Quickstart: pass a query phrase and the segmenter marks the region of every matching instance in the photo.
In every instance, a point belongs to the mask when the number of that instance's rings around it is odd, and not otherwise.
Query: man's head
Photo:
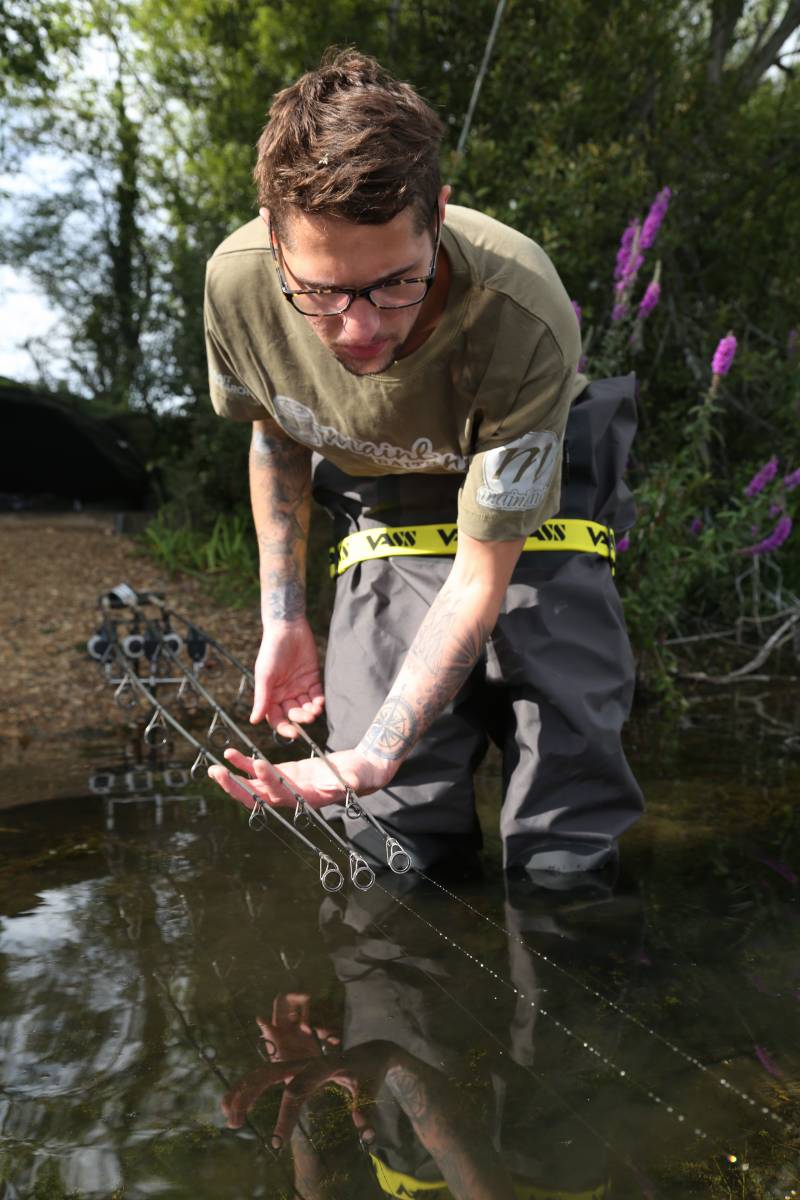
[[[443,127],[438,117],[409,86],[393,79],[374,60],[351,50],[327,54],[318,70],[309,73],[276,96],[267,125],[259,141],[255,176],[263,219],[271,226],[276,260],[281,269],[284,290],[296,291],[324,287],[366,288],[382,281],[428,275],[449,189],[442,188],[438,160]],[[396,310],[376,307],[367,297],[357,297],[343,315],[307,316],[316,334],[348,370],[358,375],[382,371],[413,339],[413,331],[430,320],[441,298],[441,277],[424,302]]]
[[[375,60],[352,50],[326,52],[319,68],[309,72],[274,97],[267,124],[259,140],[257,161],[254,172],[259,204],[270,211],[276,231],[282,236],[287,210],[340,218],[361,224],[384,224],[410,205],[419,233],[429,225],[440,186],[439,151],[444,128],[439,118],[408,84],[395,81]]]

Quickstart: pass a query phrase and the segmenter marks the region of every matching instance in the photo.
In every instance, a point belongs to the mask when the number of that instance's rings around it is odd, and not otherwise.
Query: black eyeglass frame
[[[382,311],[396,311],[421,304],[427,296],[435,280],[441,237],[442,226],[437,198],[435,209],[436,230],[432,260],[427,275],[403,278],[391,278],[366,287],[357,289],[340,286],[315,289],[290,289],[283,274],[279,242],[273,232],[271,215],[268,220],[268,234],[270,247],[282,294],[297,312],[306,317],[323,317],[344,315],[350,308],[355,300],[362,297],[366,298],[373,306]],[[382,305],[376,302],[372,295],[373,292],[389,287],[415,283],[425,283],[425,290],[420,298],[401,305]],[[323,296],[325,295],[344,295],[349,298],[345,307],[328,313],[308,314],[298,308],[294,298],[298,296]]]

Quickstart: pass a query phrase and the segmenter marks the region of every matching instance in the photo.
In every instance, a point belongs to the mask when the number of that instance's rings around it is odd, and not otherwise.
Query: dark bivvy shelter
[[[0,379],[0,420],[3,426],[0,441],[0,507],[7,509],[92,506],[113,509],[140,509],[146,505],[149,481],[146,465],[130,440],[127,417],[96,415],[84,399],[58,395],[23,384]]]

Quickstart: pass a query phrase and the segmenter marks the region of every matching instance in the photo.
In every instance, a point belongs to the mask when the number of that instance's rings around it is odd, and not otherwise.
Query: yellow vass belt
[[[330,572],[333,577],[340,575],[357,563],[373,559],[402,556],[430,556],[455,555],[457,547],[457,524],[432,524],[430,525],[376,527],[355,532],[347,536],[330,549]],[[537,552],[552,551],[590,553],[609,560],[613,573],[616,559],[615,536],[611,528],[592,521],[572,518],[546,520],[546,522],[524,541],[523,552]]]
[[[420,1181],[409,1175],[389,1167],[374,1153],[369,1154],[379,1184],[384,1195],[400,1200],[453,1200],[452,1194],[443,1180],[432,1182]],[[578,1192],[539,1186],[524,1181],[513,1180],[516,1200],[603,1200],[608,1194],[608,1185],[604,1182],[591,1189]]]

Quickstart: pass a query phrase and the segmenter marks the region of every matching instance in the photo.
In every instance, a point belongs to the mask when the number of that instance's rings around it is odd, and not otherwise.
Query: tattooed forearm
[[[479,620],[461,625],[459,621],[459,607],[455,597],[450,597],[444,588],[432,605],[409,650],[409,656],[423,666],[444,685],[454,684],[454,692],[463,682],[477,661],[490,632]]]
[[[464,605],[461,595],[445,585],[433,603],[414,639],[405,662],[387,698],[361,741],[359,748],[365,755],[398,762],[407,757],[417,740],[430,726],[466,680],[478,659],[492,628],[480,606]]]
[[[251,496],[261,564],[262,614],[265,620],[295,620],[303,616],[305,608],[305,557],[310,505],[310,453],[307,448],[289,439],[273,421],[260,421],[254,425],[250,455],[250,476]]]
[[[413,1065],[407,1067],[401,1063],[388,1069],[385,1078],[389,1089],[409,1119],[419,1140],[437,1164],[453,1197],[459,1200],[499,1200],[514,1195],[513,1185],[491,1145],[489,1137],[471,1121],[465,1122],[465,1112],[450,1084],[440,1074],[417,1060]]]
[[[405,758],[417,739],[417,721],[412,706],[402,699],[389,697],[381,708],[364,736],[361,744],[363,749],[381,758],[390,760]]]
[[[429,1109],[429,1103],[426,1089],[419,1075],[402,1065],[390,1067],[386,1074],[386,1082],[403,1110],[415,1124],[424,1119]]]
[[[299,579],[293,564],[290,559],[287,568],[266,572],[263,593],[265,609],[274,620],[295,620],[303,615],[305,611],[306,590],[303,581]]]

